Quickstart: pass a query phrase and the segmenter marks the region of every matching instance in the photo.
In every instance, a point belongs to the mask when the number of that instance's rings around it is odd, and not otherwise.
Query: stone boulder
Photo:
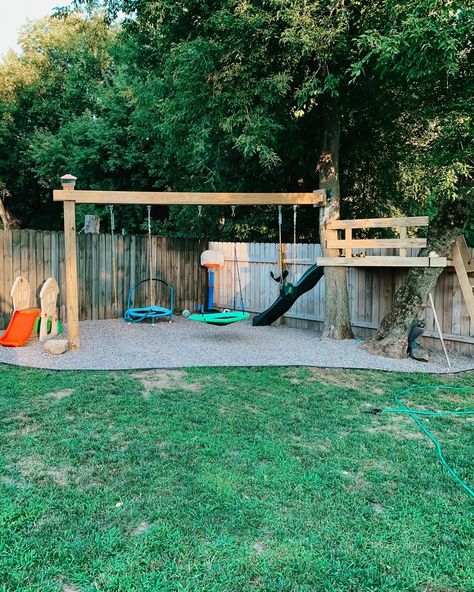
[[[68,351],[69,347],[68,340],[66,339],[52,339],[54,340],[49,340],[45,342],[44,347],[44,351],[49,354],[58,355],[62,354]]]

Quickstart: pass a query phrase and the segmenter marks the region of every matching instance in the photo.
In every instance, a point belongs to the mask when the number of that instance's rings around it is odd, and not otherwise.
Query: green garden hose
[[[417,416],[445,416],[474,415],[474,410],[454,411],[449,411],[437,410],[433,411],[425,410],[419,410],[411,408],[401,400],[402,396],[412,392],[424,390],[445,390],[469,393],[474,394],[474,388],[468,387],[462,387],[440,386],[420,386],[410,387],[397,392],[394,396],[394,400],[398,406],[397,408],[387,408],[380,410],[383,413],[404,413],[410,416],[421,429],[424,433],[434,444],[442,464],[453,478],[468,494],[474,498],[474,490],[470,487],[467,484],[447,462],[443,454],[441,445],[439,441],[426,427]]]

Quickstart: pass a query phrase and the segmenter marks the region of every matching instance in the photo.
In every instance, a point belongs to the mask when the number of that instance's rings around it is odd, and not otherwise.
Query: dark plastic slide
[[[317,284],[324,274],[324,268],[315,264],[307,270],[299,280],[292,287],[288,286],[287,293],[280,295],[274,303],[267,309],[255,317],[252,322],[253,326],[265,326],[270,325],[289,310],[299,297],[313,288]]]

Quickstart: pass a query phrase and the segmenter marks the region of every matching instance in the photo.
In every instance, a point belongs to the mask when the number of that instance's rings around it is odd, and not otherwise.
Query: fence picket
[[[0,288],[5,295],[5,288],[8,284],[6,279],[8,262],[5,256],[5,243],[7,238],[5,234],[4,237],[0,237],[0,260],[3,261],[3,265],[0,265]],[[5,324],[7,315],[6,308],[2,306],[2,310],[0,314],[0,323]]]
[[[35,264],[29,266],[30,261],[34,261],[34,245],[33,243],[34,235],[32,231],[26,231],[21,233],[20,240],[20,258],[21,262],[20,267],[20,274],[27,277],[26,278],[30,284],[31,290],[31,295],[30,306],[36,306],[35,296],[36,284],[36,271]]]
[[[3,313],[3,326],[6,326],[9,320],[11,308],[10,295],[10,290],[14,279],[13,274],[13,255],[12,251],[13,245],[13,237],[12,232],[7,230],[2,234],[4,234],[3,238],[4,250],[3,254],[4,258],[3,272],[4,274],[3,291],[1,295],[1,302]]]

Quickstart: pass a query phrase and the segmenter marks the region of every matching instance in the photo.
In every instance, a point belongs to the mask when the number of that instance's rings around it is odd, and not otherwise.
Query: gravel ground
[[[334,368],[360,368],[409,372],[441,373],[456,372],[474,369],[474,357],[454,352],[450,354],[452,369],[448,369],[442,353],[434,352],[429,363],[417,362],[411,359],[397,360],[372,355],[359,348],[356,340],[335,341],[321,338],[313,331],[283,327],[254,327],[248,322],[219,327],[188,321],[178,316],[172,323],[160,322],[154,326],[147,324],[127,324],[120,320],[86,321],[81,323],[81,350],[57,356],[44,353],[42,345],[32,341],[27,347],[17,348],[0,347],[0,363],[4,363],[58,370],[100,370],[174,368],[197,366],[310,366]]]

